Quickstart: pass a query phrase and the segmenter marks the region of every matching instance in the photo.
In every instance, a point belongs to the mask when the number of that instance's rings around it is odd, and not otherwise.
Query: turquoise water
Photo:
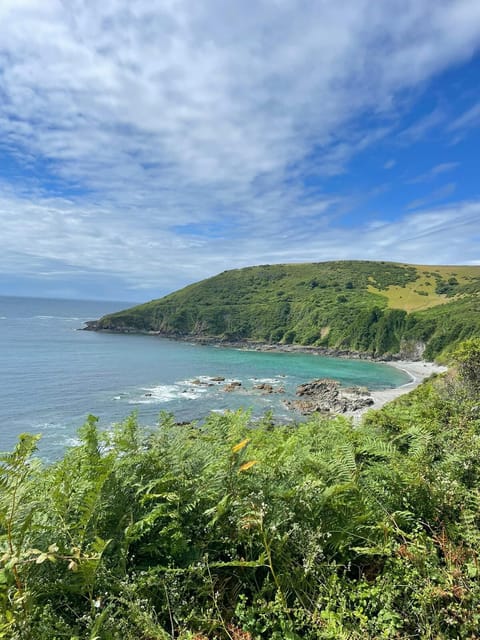
[[[319,377],[336,378],[346,385],[365,385],[375,389],[398,386],[408,381],[408,375],[387,365],[363,361],[328,358],[305,354],[263,353],[197,345],[149,336],[108,334],[79,331],[85,321],[128,306],[124,303],[53,300],[0,297],[0,451],[12,448],[19,433],[25,432],[42,433],[41,452],[47,459],[59,455],[64,448],[75,441],[75,432],[90,412],[99,417],[105,428],[136,410],[141,424],[154,426],[161,410],[173,412],[178,421],[200,419],[211,412],[250,406],[255,416],[271,409],[280,421],[296,417],[283,404],[283,400],[293,397],[297,384]],[[263,395],[252,387],[263,381],[285,388],[285,394]],[[222,389],[230,380],[238,380],[243,384],[239,391],[227,393]],[[207,378],[222,375],[227,382],[214,383]],[[198,385],[192,382],[197,379],[211,384]]]

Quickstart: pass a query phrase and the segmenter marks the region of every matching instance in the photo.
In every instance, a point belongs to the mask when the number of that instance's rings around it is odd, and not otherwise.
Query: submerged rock
[[[227,392],[231,392],[235,391],[240,387],[242,386],[242,383],[238,381],[232,381],[223,388],[224,391]]]
[[[274,389],[272,385],[267,383],[261,383],[253,386],[254,389],[263,391],[264,393],[269,394],[273,393]]]

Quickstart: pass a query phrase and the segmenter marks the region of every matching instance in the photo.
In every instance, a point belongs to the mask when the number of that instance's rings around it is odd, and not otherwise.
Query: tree
[[[468,386],[470,390],[480,394],[480,338],[472,338],[460,344],[456,351],[453,353],[453,357],[458,367],[459,376],[464,384]]]

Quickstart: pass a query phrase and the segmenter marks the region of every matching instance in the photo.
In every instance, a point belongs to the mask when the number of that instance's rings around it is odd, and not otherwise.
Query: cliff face
[[[269,343],[294,344],[355,351],[372,355],[399,354],[411,359],[432,358],[447,351],[460,340],[480,334],[480,267],[432,267],[381,262],[344,261],[293,265],[266,265],[224,272],[164,297],[88,323],[87,329],[123,332],[143,332],[175,337],[188,337],[232,342],[245,340]]]

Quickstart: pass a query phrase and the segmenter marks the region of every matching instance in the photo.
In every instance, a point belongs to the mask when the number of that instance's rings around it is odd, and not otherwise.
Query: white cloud
[[[428,182],[434,180],[439,176],[445,173],[450,172],[454,170],[458,167],[460,163],[456,162],[450,162],[446,163],[441,163],[434,166],[426,172],[419,175],[413,178],[408,181],[410,184],[414,184]]]
[[[95,274],[99,277],[119,276],[130,289],[144,290],[160,295],[185,284],[217,273],[226,269],[265,263],[313,261],[339,259],[371,259],[432,264],[474,264],[478,259],[477,243],[472,241],[478,234],[478,220],[480,216],[480,200],[414,212],[395,222],[375,218],[372,222],[349,227],[334,227],[318,216],[311,218],[308,210],[303,218],[286,219],[280,231],[270,234],[269,221],[258,220],[253,228],[240,224],[236,225],[235,231],[213,239],[192,233],[183,235],[164,229],[153,235],[147,220],[131,226],[116,211],[99,208],[79,211],[67,200],[39,201],[36,205],[14,198],[2,197],[0,201],[0,214],[5,245],[8,249],[0,254],[0,272],[35,278],[42,272],[44,280],[62,275]],[[19,218],[30,222],[19,227]],[[325,202],[325,212],[331,206]]]
[[[455,192],[456,188],[456,183],[450,182],[428,194],[412,201],[413,202],[408,203],[407,208],[409,210],[422,208],[432,204],[432,203],[440,201],[445,199],[451,196]]]
[[[395,125],[395,104],[400,92],[416,88],[452,64],[468,59],[480,44],[480,2],[461,0],[432,3],[427,0],[386,1],[346,0],[342,3],[323,3],[264,0],[254,3],[124,0],[107,0],[97,3],[86,0],[3,0],[0,6],[0,147],[14,154],[19,162],[57,177],[62,189],[67,185],[81,194],[53,197],[42,181],[26,181],[22,188],[6,185],[0,195],[0,217],[3,245],[2,268],[9,272],[36,272],[44,261],[54,260],[71,268],[119,276],[130,284],[164,290],[230,266],[270,261],[344,256],[360,249],[356,229],[349,250],[334,239],[347,233],[334,228],[335,215],[346,205],[347,195],[330,196],[304,186],[303,176],[341,174],[354,155],[382,139]],[[224,225],[223,238],[208,238],[208,234],[188,233],[189,225]],[[439,123],[439,113],[420,130],[410,131],[411,136]],[[370,242],[362,248],[370,256]]]
[[[398,138],[401,143],[409,145],[420,140],[444,123],[447,117],[446,113],[441,109],[437,107],[433,111],[422,117],[400,132]]]
[[[462,114],[452,122],[449,126],[449,130],[457,132],[457,131],[480,125],[480,102],[478,102]]]

